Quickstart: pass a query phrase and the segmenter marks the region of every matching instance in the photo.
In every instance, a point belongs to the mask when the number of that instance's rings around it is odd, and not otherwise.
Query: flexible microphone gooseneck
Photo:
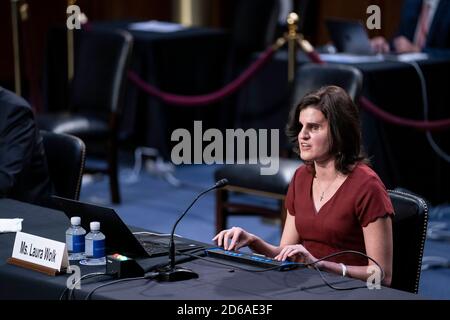
[[[169,252],[169,265],[157,271],[159,272],[157,279],[160,281],[177,281],[198,278],[198,274],[191,270],[175,266],[175,247],[174,238],[175,230],[178,224],[183,218],[196,201],[202,196],[207,193],[213,190],[224,187],[228,184],[228,179],[221,179],[213,186],[202,192],[194,199],[188,207],[183,213],[177,220],[174,225],[172,229],[170,237]]]

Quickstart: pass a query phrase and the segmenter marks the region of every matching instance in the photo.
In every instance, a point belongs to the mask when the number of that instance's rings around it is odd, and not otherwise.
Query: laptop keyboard
[[[159,256],[168,254],[169,248],[170,237],[166,236],[158,236],[150,235],[142,234],[144,235],[137,234],[136,237],[146,251],[150,256]],[[177,251],[183,251],[195,249],[200,247],[200,246],[192,243],[186,242],[178,238],[175,238],[175,247]]]

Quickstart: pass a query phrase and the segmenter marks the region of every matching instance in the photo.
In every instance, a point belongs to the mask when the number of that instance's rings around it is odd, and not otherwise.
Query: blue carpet
[[[145,172],[141,172],[137,181],[132,183],[126,182],[129,175],[131,166],[122,166],[121,173],[121,184],[122,204],[118,206],[113,206],[110,201],[108,181],[106,177],[96,178],[90,183],[83,183],[81,195],[81,200],[115,208],[118,213],[127,224],[169,234],[174,223],[198,193],[214,184],[213,172],[218,166],[196,165],[176,167],[175,177],[182,183],[180,187],[176,187],[161,178],[153,176]],[[205,242],[210,242],[215,233],[215,197],[214,192],[210,192],[198,200],[178,226],[176,233],[182,236]],[[437,268],[422,271],[419,294],[427,298],[440,299],[450,299],[450,268]],[[230,226],[240,226],[260,236],[267,241],[275,244],[279,242],[280,234],[280,226],[255,217],[232,217],[229,222]],[[427,240],[424,256],[436,256],[450,259],[450,241],[443,242],[439,241]],[[430,209],[430,221],[442,221],[450,224],[449,205]]]

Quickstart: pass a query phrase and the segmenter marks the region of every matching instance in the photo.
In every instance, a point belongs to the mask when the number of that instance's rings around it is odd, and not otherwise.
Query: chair
[[[118,177],[118,122],[122,109],[121,105],[127,68],[132,46],[132,38],[130,34],[124,31],[96,30],[87,31],[80,31],[76,38],[78,39],[75,57],[75,68],[74,77],[71,84],[69,105],[70,111],[62,113],[50,113],[37,116],[38,128],[57,133],[67,133],[81,138],[88,146],[89,155],[94,154],[94,145],[101,148],[102,154],[106,153],[107,167],[86,167],[86,172],[102,172],[108,174],[109,178],[112,202],[120,204],[120,195]]]
[[[286,212],[284,206],[284,201],[288,186],[295,171],[302,163],[299,159],[280,158],[279,171],[276,175],[260,175],[261,165],[245,164],[235,164],[223,166],[215,171],[215,180],[227,178],[230,184],[226,187],[216,190],[216,232],[227,228],[227,218],[232,215],[254,215],[278,220],[283,228]],[[342,87],[356,102],[362,88],[362,74],[358,69],[348,66],[306,64],[300,68],[293,94],[293,101],[297,102],[307,93],[326,85],[336,85]],[[257,205],[234,202],[230,200],[230,192],[234,192],[259,196],[277,200],[276,210]]]
[[[233,14],[230,29],[230,48],[226,65],[226,71],[225,81],[230,82],[242,72],[242,69],[246,67],[252,54],[263,50],[272,44],[275,39],[279,9],[279,5],[278,0],[247,0],[245,1],[234,1]]]
[[[79,199],[81,183],[85,162],[86,149],[82,140],[74,136],[63,134],[58,134],[41,130],[41,134],[43,138],[44,148],[46,155],[50,178],[53,184],[55,195],[75,200]]]
[[[393,220],[393,271],[391,287],[397,289],[414,293],[418,293],[423,254],[426,236],[428,217],[428,208],[426,202],[419,197],[406,192],[394,190],[388,192],[393,205],[395,214]]]

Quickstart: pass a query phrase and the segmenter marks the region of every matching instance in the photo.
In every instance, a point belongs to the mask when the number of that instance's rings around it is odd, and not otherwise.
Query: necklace
[[[336,176],[332,182],[325,188],[325,190],[324,191],[320,185],[319,180],[316,175],[315,178],[317,179],[319,190],[320,188],[321,194],[321,195],[319,199],[319,202],[323,202],[322,201],[324,197],[325,192],[332,186],[337,179],[338,175],[337,173]]]

